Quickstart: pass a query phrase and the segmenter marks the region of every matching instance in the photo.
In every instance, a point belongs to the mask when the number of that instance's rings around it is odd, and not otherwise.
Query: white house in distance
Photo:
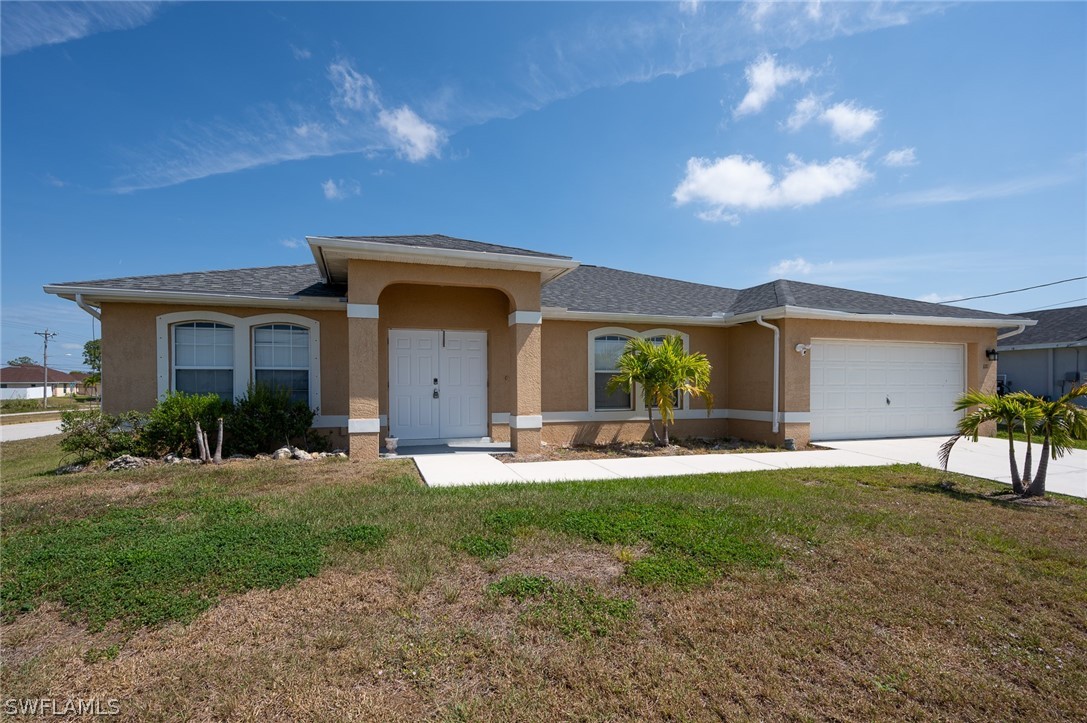
[[[1021,334],[1010,338],[996,347],[999,355],[998,372],[1009,391],[1025,391],[1043,397],[1056,398],[1068,392],[1077,384],[1087,379],[1087,305],[1033,312],[1028,315],[1037,320],[1037,325],[1025,329]],[[1087,400],[1080,399],[1080,404],[1087,404]]]
[[[70,374],[53,369],[48,369],[48,384],[46,384],[46,371],[41,365],[20,365],[0,368],[0,400],[19,399],[41,399],[45,396],[49,397],[66,396],[73,393],[78,383]]]

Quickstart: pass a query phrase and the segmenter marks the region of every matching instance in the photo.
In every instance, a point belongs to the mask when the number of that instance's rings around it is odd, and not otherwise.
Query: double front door
[[[403,440],[483,437],[487,435],[487,333],[474,331],[421,330],[389,330],[389,426],[391,434]]]

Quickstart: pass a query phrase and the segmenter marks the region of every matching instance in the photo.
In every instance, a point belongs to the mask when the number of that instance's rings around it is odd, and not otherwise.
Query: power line
[[[1083,301],[1087,300],[1087,297],[1080,297],[1080,298],[1059,302],[1045,306],[1031,309],[1027,310],[1024,313],[1035,311],[1048,309],[1061,306],[1065,304],[1073,303],[1079,301]]]
[[[1021,292],[1075,281],[1087,279],[1087,276],[1080,276],[1063,280],[1017,289],[989,294],[975,296],[938,302],[942,304],[956,303],[975,299],[988,298]]]

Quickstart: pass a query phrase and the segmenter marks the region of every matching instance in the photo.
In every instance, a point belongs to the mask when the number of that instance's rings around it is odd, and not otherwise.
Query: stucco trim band
[[[557,423],[607,422],[627,422],[648,421],[649,417],[644,411],[593,412],[579,411],[568,411],[564,412],[543,412],[544,424]],[[707,417],[706,411],[697,409],[677,409],[674,414],[676,419],[735,419],[749,421],[760,421],[771,422],[774,414],[770,411],[730,409],[713,409]],[[810,423],[810,412],[783,412],[780,419],[784,423]],[[653,420],[660,419],[658,414]]]
[[[361,419],[348,419],[348,430],[350,434],[375,433],[379,433],[381,424],[379,418],[365,418]]]
[[[511,415],[509,418],[509,425],[511,429],[523,429],[528,430],[537,429],[541,429],[543,424],[543,419],[542,415]]]
[[[542,324],[542,311],[514,311],[509,314],[508,320],[510,326],[517,324],[523,324],[538,325]]]
[[[507,412],[496,412],[491,414],[491,425],[509,425],[511,414]]]
[[[379,318],[379,306],[376,304],[347,303],[347,316],[350,318],[373,319]]]

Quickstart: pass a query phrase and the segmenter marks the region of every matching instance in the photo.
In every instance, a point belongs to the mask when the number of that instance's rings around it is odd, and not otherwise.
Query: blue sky
[[[44,4],[2,3],[2,361],[24,354],[40,359],[39,328],[58,329],[50,357],[62,368],[75,368],[92,327],[87,314],[40,291],[43,283],[142,274],[311,262],[304,235],[441,233],[571,255],[584,262],[740,288],[781,277],[934,301],[991,293],[1087,274],[1087,4],[1075,3],[862,4],[658,3],[336,3]],[[1006,313],[1084,300],[1087,284],[1078,282],[963,304]]]

